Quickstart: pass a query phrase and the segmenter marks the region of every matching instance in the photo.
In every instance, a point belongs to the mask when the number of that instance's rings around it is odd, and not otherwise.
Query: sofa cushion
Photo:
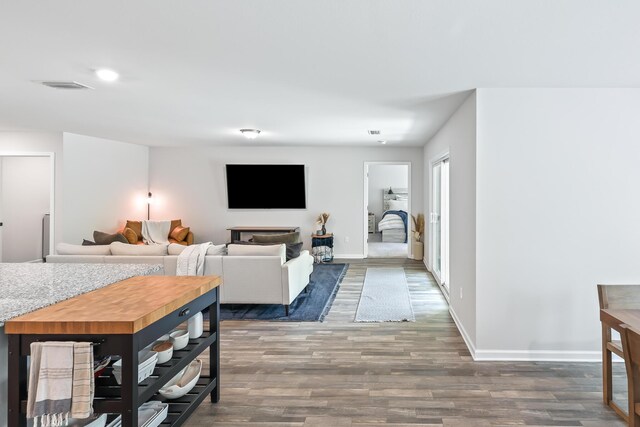
[[[177,227],[182,226],[182,224],[181,219],[173,219],[175,220],[171,220],[170,229],[169,233],[173,232],[173,230]]]
[[[292,233],[274,234],[253,234],[253,241],[257,243],[297,243],[299,240],[299,232],[290,232]]]
[[[122,233],[118,233],[111,234],[95,230],[93,233],[94,240],[96,244],[101,245],[108,245],[115,242],[129,243],[127,239]]]
[[[140,221],[133,221],[127,220],[126,225],[125,223],[125,228],[129,228],[135,232],[138,238],[138,240],[142,240],[142,222]]]
[[[168,246],[168,255],[178,255],[188,246],[177,243],[170,243]]]
[[[172,231],[171,231],[169,236],[179,242],[184,240],[187,236],[189,232],[189,227],[176,226]]]
[[[227,255],[227,246],[226,244],[223,244],[219,245],[212,245],[208,248],[207,253],[207,255]]]
[[[110,245],[93,245],[87,246],[70,244],[66,243],[59,243],[56,247],[56,251],[58,255],[111,255]]]
[[[228,256],[280,256],[282,260],[282,263],[286,262],[286,244],[270,245],[257,245],[229,244],[227,248]]]
[[[296,258],[300,255],[303,243],[304,242],[300,242],[296,243],[287,243],[286,246],[286,260],[288,261],[292,259]]]
[[[168,251],[168,245],[132,245],[119,242],[114,242],[109,245],[111,249],[111,253],[114,255],[153,256],[158,256],[167,255]]]
[[[126,227],[125,227],[122,233],[125,237],[127,240],[129,244],[135,244],[139,241],[138,236],[135,231],[130,228]]]

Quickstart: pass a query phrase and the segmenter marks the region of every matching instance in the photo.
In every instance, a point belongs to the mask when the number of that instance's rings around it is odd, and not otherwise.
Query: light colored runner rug
[[[364,283],[354,322],[368,322],[415,321],[407,281],[403,268],[367,268]]]

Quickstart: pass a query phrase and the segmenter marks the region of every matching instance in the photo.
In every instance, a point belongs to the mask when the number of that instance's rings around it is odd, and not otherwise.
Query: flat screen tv
[[[294,164],[226,164],[226,172],[227,192],[229,209],[306,209],[305,174],[305,166]]]

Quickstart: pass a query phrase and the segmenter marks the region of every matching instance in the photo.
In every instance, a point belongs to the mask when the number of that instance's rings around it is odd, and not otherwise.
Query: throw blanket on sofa
[[[144,243],[149,244],[169,244],[168,237],[170,230],[171,225],[171,221],[167,220],[158,221],[142,220],[142,234]]]
[[[176,275],[181,276],[202,276],[204,273],[204,266],[205,258],[208,249],[212,244],[210,241],[205,243],[188,246],[178,255],[176,270]]]
[[[388,210],[383,213],[382,219],[378,225],[379,230],[383,230],[400,229],[404,230],[405,234],[405,244],[407,240],[406,236],[407,230],[408,215],[407,212],[399,210]]]

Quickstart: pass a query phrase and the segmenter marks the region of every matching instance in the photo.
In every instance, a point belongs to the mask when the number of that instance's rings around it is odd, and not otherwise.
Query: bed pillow
[[[406,200],[389,200],[389,210],[395,210],[408,211],[408,201]]]

